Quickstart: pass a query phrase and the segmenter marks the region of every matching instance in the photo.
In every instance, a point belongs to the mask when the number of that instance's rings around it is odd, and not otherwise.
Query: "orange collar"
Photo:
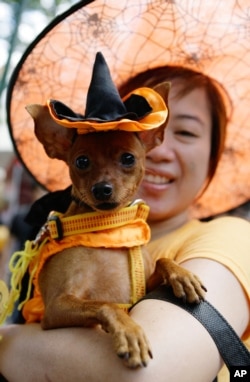
[[[140,199],[134,202],[129,206],[114,212],[108,212],[104,213],[96,212],[92,212],[66,217],[62,217],[62,214],[53,211],[48,218],[47,226],[52,239],[61,239],[68,236],[85,233],[101,231],[120,227],[133,222],[137,219],[146,220],[149,212],[149,207]]]

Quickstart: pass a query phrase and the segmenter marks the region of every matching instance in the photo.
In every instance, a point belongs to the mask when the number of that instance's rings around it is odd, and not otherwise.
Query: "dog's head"
[[[67,128],[56,123],[52,118],[46,106],[36,104],[27,106],[27,109],[35,121],[35,133],[38,139],[43,145],[46,152],[49,157],[59,159],[65,161],[69,167],[70,176],[72,181],[72,191],[73,197],[83,205],[88,206],[88,209],[99,211],[117,209],[126,206],[133,198],[144,175],[145,157],[146,152],[162,142],[166,123],[155,129],[139,132],[131,132],[119,130],[115,130],[103,132],[93,132],[85,134],[78,134],[77,129],[71,128]],[[168,90],[168,86],[162,86],[156,89],[166,101]]]

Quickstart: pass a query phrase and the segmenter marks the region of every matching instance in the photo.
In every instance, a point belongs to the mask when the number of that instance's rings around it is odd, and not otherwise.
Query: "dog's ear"
[[[139,135],[140,138],[143,142],[146,148],[147,152],[159,145],[163,142],[165,129],[166,128],[169,116],[169,110],[168,112],[168,116],[166,120],[160,127],[150,130],[140,132]],[[161,95],[165,103],[168,105],[168,96],[170,88],[170,83],[168,82],[162,82],[154,87],[153,89]]]
[[[72,129],[66,128],[56,123],[52,118],[47,107],[43,105],[33,104],[26,106],[26,109],[34,120],[35,126],[35,134],[38,139],[43,145],[46,152],[49,157],[54,158],[60,159],[66,161],[67,159],[67,153],[72,144],[73,138],[75,133],[75,129],[71,128]]]

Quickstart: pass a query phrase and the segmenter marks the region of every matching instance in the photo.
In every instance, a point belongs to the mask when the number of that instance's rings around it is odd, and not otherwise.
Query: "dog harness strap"
[[[121,309],[127,313],[129,313],[130,310],[132,306],[132,304],[121,304],[117,303],[116,306],[117,306]]]
[[[54,212],[49,216],[48,223],[48,227],[50,234],[51,238],[56,239],[61,239],[62,237],[74,235],[84,233],[109,229],[122,226],[126,223],[133,222],[136,218],[140,218],[146,220],[149,211],[149,207],[143,203],[140,203],[124,208],[116,212],[105,213],[93,212],[76,215],[68,217],[60,217],[60,213]]]
[[[142,251],[140,246],[135,246],[137,247],[130,248],[129,252],[130,258],[131,288],[131,304],[134,304],[145,295],[146,289],[145,277],[144,268],[144,264],[142,255]]]
[[[127,304],[121,303],[116,304],[118,307],[128,313],[130,309],[133,305],[144,297],[146,292],[146,285],[143,260],[142,251],[140,246],[135,246],[137,247],[130,248],[129,252],[130,268],[131,291],[131,296],[130,300],[131,302]]]

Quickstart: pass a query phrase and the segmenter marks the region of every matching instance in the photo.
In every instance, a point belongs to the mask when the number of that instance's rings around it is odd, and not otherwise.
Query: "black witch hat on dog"
[[[56,123],[68,128],[77,128],[78,134],[82,134],[95,131],[121,130],[128,131],[141,131],[155,128],[160,126],[166,121],[168,114],[167,106],[161,96],[153,89],[144,87],[136,89],[122,100],[115,85],[112,80],[109,69],[102,53],[98,52],[96,55],[91,82],[88,90],[85,114],[76,113],[63,103],[56,100],[47,100],[47,106],[51,116]]]

